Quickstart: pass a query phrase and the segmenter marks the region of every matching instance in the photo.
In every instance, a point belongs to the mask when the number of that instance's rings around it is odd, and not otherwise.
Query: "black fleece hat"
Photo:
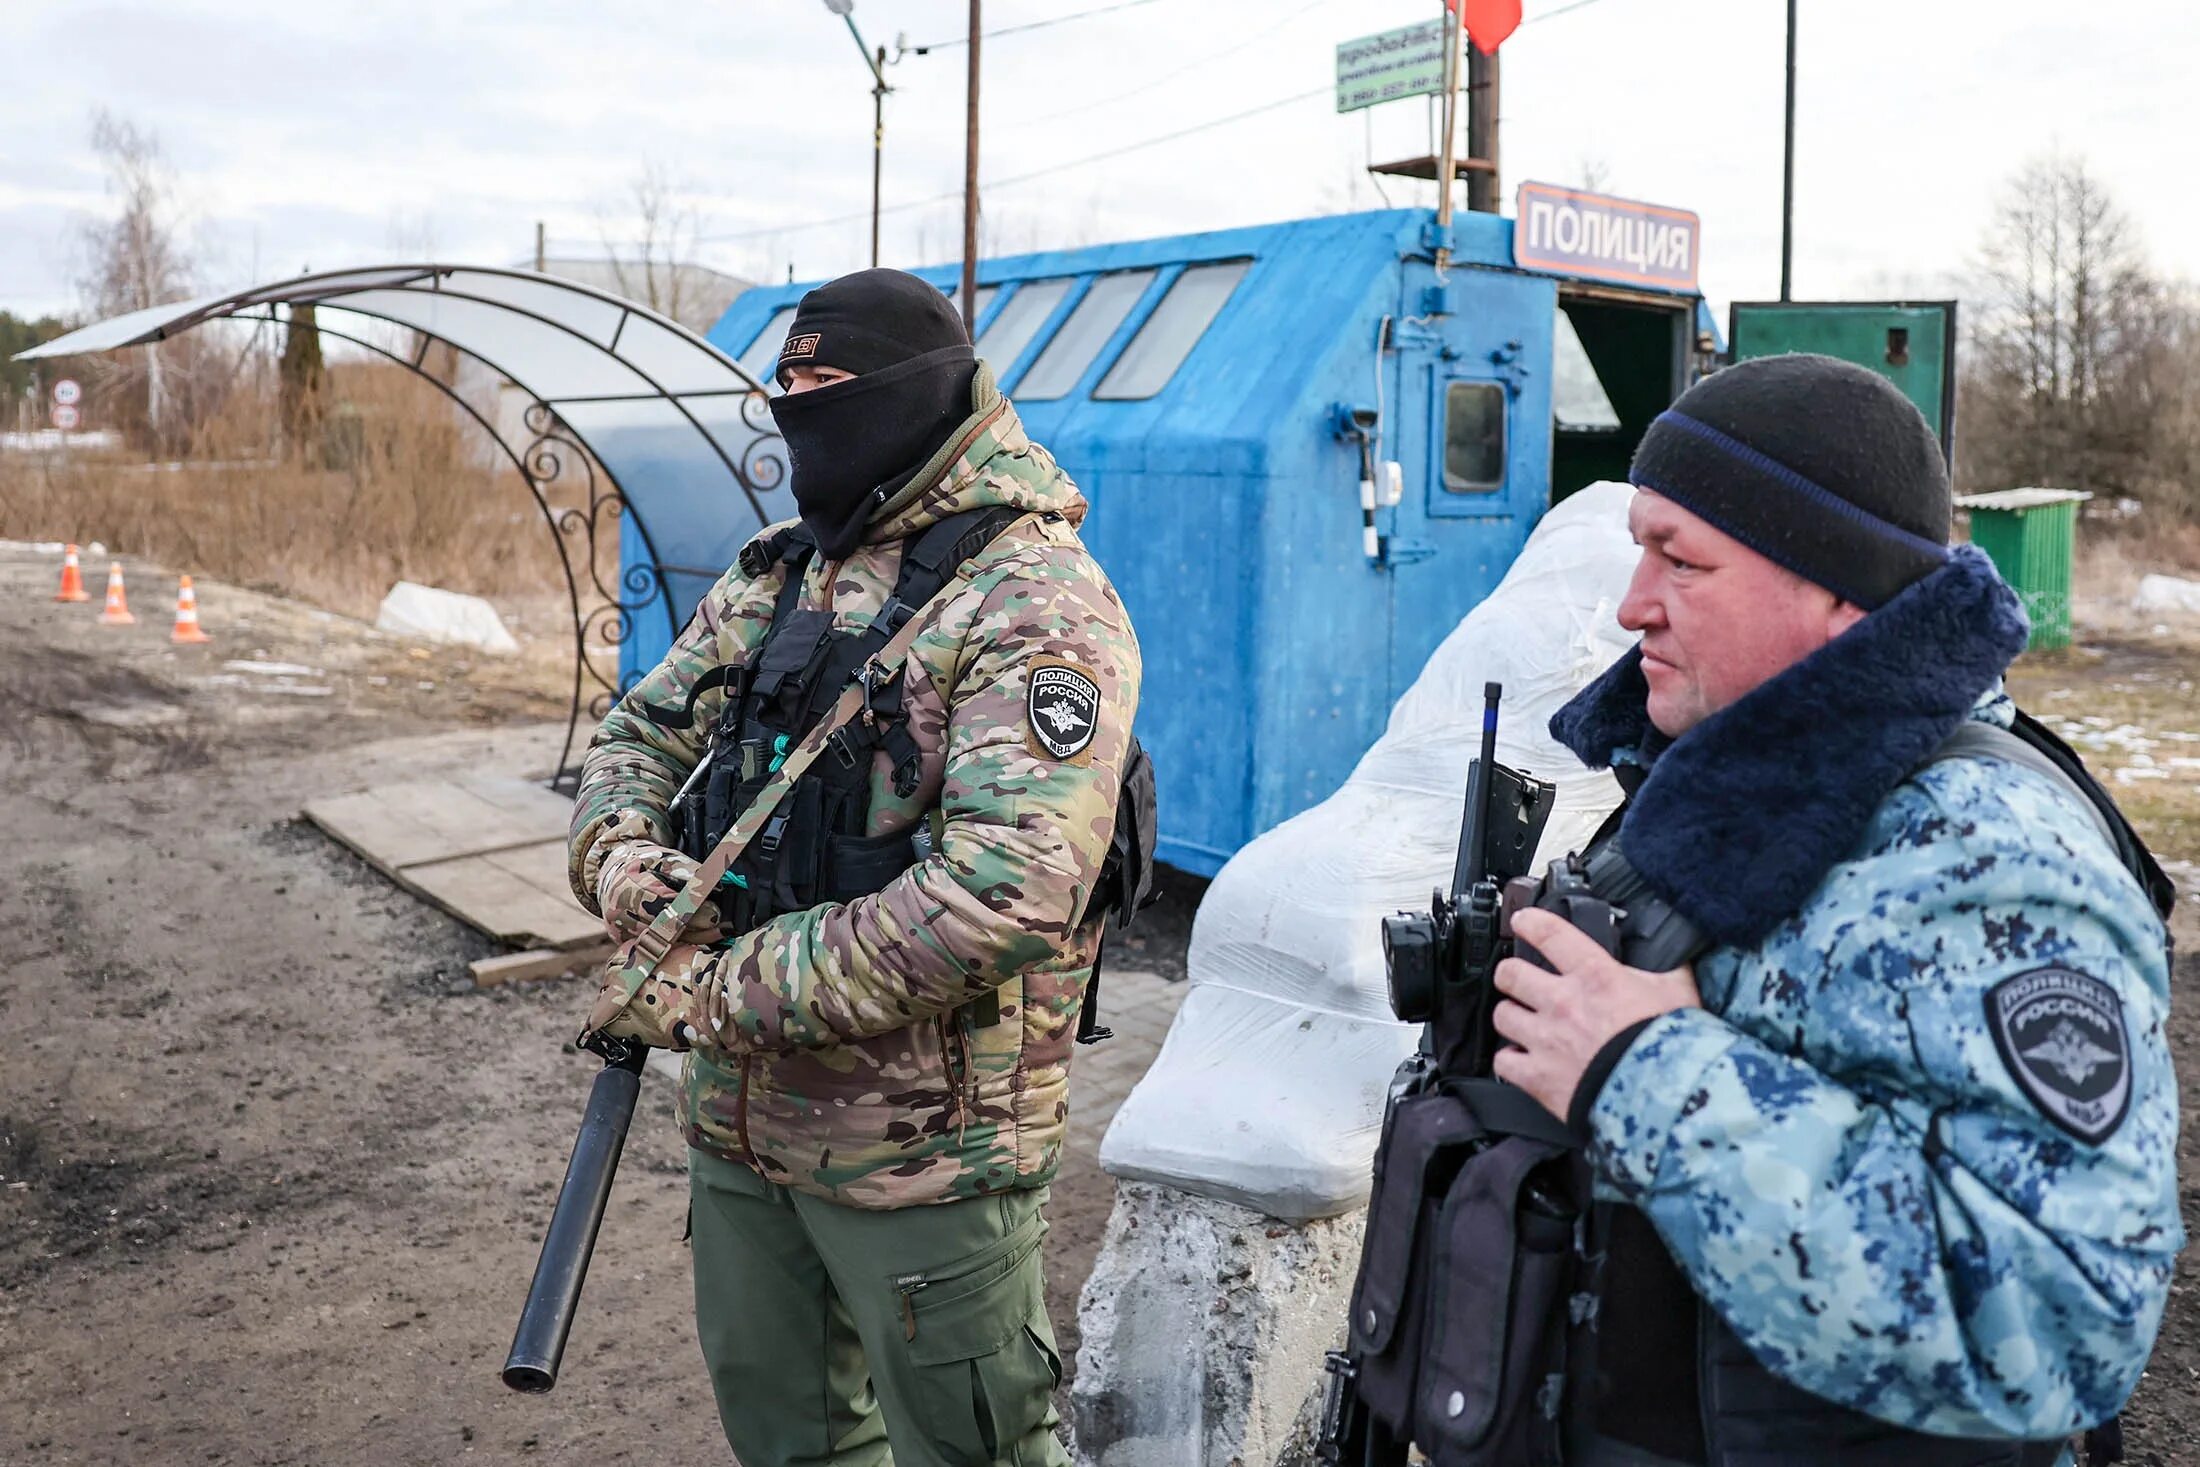
[[[1746,360],[1700,381],[1654,421],[1637,448],[1629,481],[1671,500],[1775,562],[1867,610],[1876,608],[1948,559],[1953,496],[1941,447],[1922,414],[1889,380],[1864,367],[1822,355],[1792,354]]]
[[[959,347],[967,357],[972,346],[960,316],[946,296],[932,285],[904,271],[876,268],[844,276],[809,291],[800,301],[775,369],[784,385],[786,371],[793,366],[828,366],[862,376],[922,355]]]

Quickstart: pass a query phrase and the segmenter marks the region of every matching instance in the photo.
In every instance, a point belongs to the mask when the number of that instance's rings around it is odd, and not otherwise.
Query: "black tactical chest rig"
[[[684,793],[673,814],[681,851],[700,860],[716,845],[797,743],[903,625],[932,599],[961,565],[1019,517],[1020,510],[994,506],[944,518],[905,542],[895,587],[876,617],[865,627],[836,627],[832,611],[798,608],[816,544],[799,524],[748,544],[741,553],[742,572],[756,579],[779,567],[781,582],[770,628],[745,665],[719,670],[727,694],[710,736],[701,775]],[[731,868],[716,897],[729,929],[743,932],[780,914],[875,893],[929,853],[934,831],[922,820],[909,832],[870,837],[872,756],[883,749],[891,762],[894,791],[906,799],[921,780],[921,751],[909,731],[903,703],[905,676],[880,685],[859,716],[832,734],[822,754]]]
[[[1438,1467],[1549,1467],[1660,1462],[1736,1467],[2049,1467],[2065,1443],[1961,1440],[1912,1432],[1810,1394],[1764,1367],[1688,1282],[1645,1215],[1632,1206],[1594,1201],[1579,1139],[1524,1094],[1489,1077],[1486,1008],[1436,1005],[1420,1055],[1401,1070],[1384,1123],[1346,1352],[1331,1357],[1332,1389],[1319,1456],[1324,1462],[1374,1467],[1405,1463],[1409,1439]],[[1657,972],[1697,958],[1711,945],[1634,871],[1616,844],[1624,803],[1578,855],[1507,887],[1504,914],[1524,902],[1560,912],[1631,966]],[[2066,744],[2021,712],[2014,732],[1966,721],[1927,762],[1958,756],[1995,758],[2046,774],[2080,795],[2104,835],[2165,917],[2174,890],[2121,812]],[[2115,1419],[2086,1434],[2088,1462],[2121,1460],[2121,1433]]]
[[[739,568],[754,580],[778,569],[782,578],[770,627],[746,663],[709,673],[690,693],[690,702],[714,685],[725,687],[724,701],[697,769],[674,802],[672,821],[677,848],[697,861],[706,858],[797,744],[903,626],[935,597],[963,563],[992,543],[1024,511],[999,505],[946,517],[905,541],[894,590],[866,627],[836,628],[831,611],[799,609],[807,570],[817,547],[799,523],[743,547]],[[715,896],[727,932],[745,932],[782,914],[874,894],[933,853],[936,831],[926,818],[904,832],[870,836],[872,770],[879,750],[891,761],[892,788],[900,799],[914,795],[922,778],[922,751],[907,728],[904,675],[867,690],[863,713],[840,728],[730,870]],[[1155,785],[1150,761],[1135,735],[1128,744],[1111,843],[1087,909],[1089,919],[1111,912],[1124,928],[1151,899],[1157,831]],[[1076,1036],[1084,1044],[1111,1036],[1098,1022],[1099,958],[1095,957]],[[999,996],[989,993],[974,1002],[980,1023],[998,1021]]]

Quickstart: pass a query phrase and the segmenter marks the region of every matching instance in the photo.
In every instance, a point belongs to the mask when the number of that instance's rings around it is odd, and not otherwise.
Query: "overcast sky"
[[[554,254],[591,255],[634,232],[629,186],[647,163],[684,182],[702,224],[698,259],[749,277],[822,276],[867,264],[868,210],[871,96],[854,43],[819,0],[723,0],[641,8],[584,0],[362,0],[43,5],[0,5],[0,308],[32,313],[74,306],[81,223],[110,207],[88,124],[99,106],[155,132],[172,160],[205,288],[216,289],[396,256],[512,264],[531,256],[535,221],[546,221]],[[2200,279],[2200,197],[2190,167],[2200,115],[2200,8],[2177,0],[1801,0],[1796,292],[1808,298],[1943,291],[1966,266],[2003,179],[2029,157],[2055,147],[2086,156],[2128,210],[2162,270]],[[1428,151],[1428,112],[1415,100],[1339,117],[1332,95],[1335,43],[1432,14],[1434,0],[1118,0],[1114,11],[994,38],[983,50],[985,211],[996,252],[1184,231],[1381,205],[1364,163]],[[1527,0],[1528,23],[1502,50],[1503,182],[1601,180],[1607,191],[1697,210],[1704,218],[1704,285],[1716,302],[1774,295],[1778,281],[1784,4],[1769,0]],[[964,52],[946,48],[888,68],[885,262],[936,263],[959,253],[958,203],[962,169]],[[923,44],[959,37],[968,11],[958,0],[858,0],[854,17],[872,42]],[[993,0],[985,23],[998,29],[1097,9],[1111,0]],[[1386,181],[1391,202],[1432,202],[1433,186]]]

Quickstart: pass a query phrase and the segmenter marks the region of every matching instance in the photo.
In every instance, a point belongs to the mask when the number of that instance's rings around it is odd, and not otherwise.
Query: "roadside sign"
[[[54,428],[65,431],[73,430],[78,427],[80,420],[79,410],[73,405],[57,404],[51,410],[51,421]]]
[[[1337,84],[1337,112],[1342,113],[1408,97],[1439,94],[1443,91],[1445,22],[1439,18],[1343,43],[1336,48]]]
[[[52,401],[56,406],[64,408],[74,408],[81,400],[81,389],[79,383],[73,379],[63,378],[55,382],[51,390]]]
[[[1555,272],[1577,277],[1690,291],[1698,287],[1701,221],[1694,212],[1529,181],[1518,188],[1514,234],[1514,260],[1521,268]]]

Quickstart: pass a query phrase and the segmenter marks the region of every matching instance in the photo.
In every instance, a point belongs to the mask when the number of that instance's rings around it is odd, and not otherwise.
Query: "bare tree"
[[[603,214],[599,210],[599,230],[618,293],[672,319],[686,322],[686,314],[706,305],[696,299],[685,266],[693,260],[701,228],[700,212],[688,201],[690,194],[660,163],[647,162],[630,186],[631,221],[638,229],[632,244],[624,248],[614,244]]]
[[[188,299],[192,293],[193,263],[180,238],[174,177],[155,134],[102,109],[93,114],[90,140],[108,175],[108,192],[120,205],[116,215],[84,225],[81,238],[86,264],[79,286],[88,315],[98,319]],[[198,353],[149,345],[137,359],[106,362],[92,388],[111,422],[162,443],[171,442],[200,405],[192,401]]]
[[[2153,428],[2144,407],[2150,371],[2174,306],[2150,271],[2127,218],[2082,158],[2050,154],[2028,163],[2005,187],[1980,251],[1959,466],[1970,488],[1994,488],[2016,483],[2051,483],[2082,489],[2130,492],[2143,475]]]

